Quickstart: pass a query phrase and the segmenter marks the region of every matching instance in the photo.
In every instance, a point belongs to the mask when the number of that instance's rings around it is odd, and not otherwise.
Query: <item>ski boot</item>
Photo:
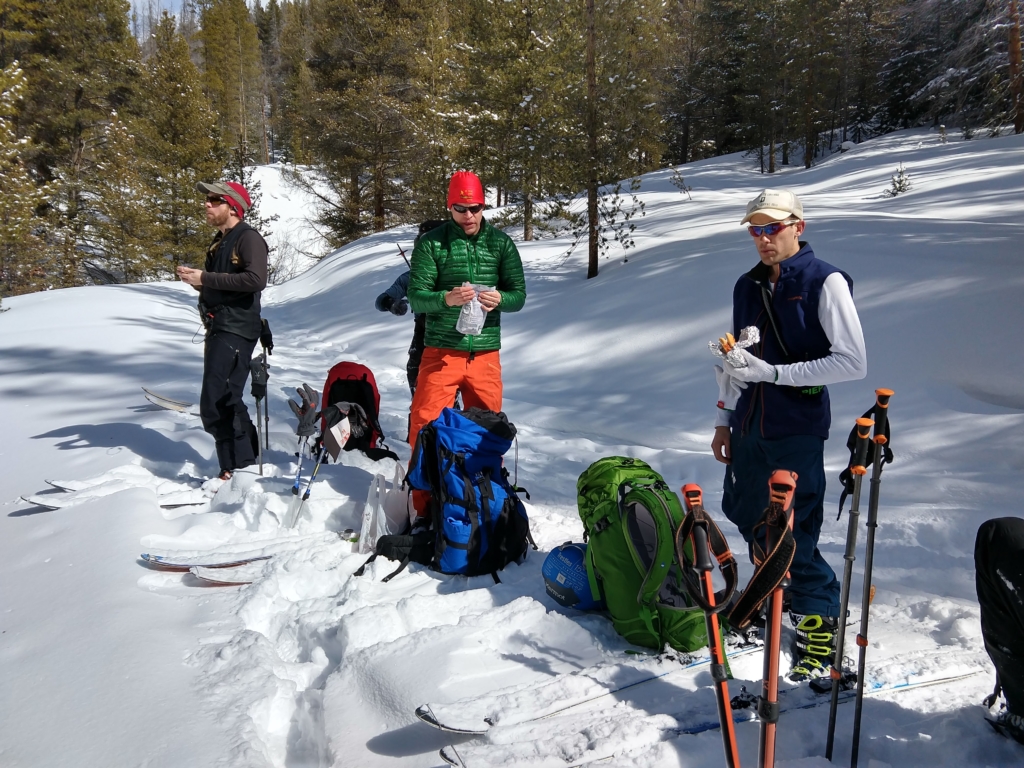
[[[790,618],[796,630],[796,639],[794,645],[794,655],[797,660],[788,677],[791,682],[802,682],[828,675],[835,656],[837,636],[837,619],[813,614],[803,615],[790,613]]]
[[[985,720],[1002,736],[1013,739],[1024,745],[1024,717],[1013,714],[1005,706],[995,715],[986,715]]]

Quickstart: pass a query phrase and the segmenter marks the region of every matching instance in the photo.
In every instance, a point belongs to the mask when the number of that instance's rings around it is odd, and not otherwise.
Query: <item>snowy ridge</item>
[[[729,328],[731,287],[757,256],[739,223],[746,201],[767,183],[801,193],[809,221],[805,236],[820,257],[852,274],[868,350],[868,380],[830,387],[834,425],[826,450],[828,493],[820,550],[841,573],[847,520],[834,521],[847,432],[881,385],[895,390],[890,413],[896,460],[882,480],[868,664],[874,680],[906,676],[887,659],[935,659],[933,671],[982,667],[988,672],[955,682],[866,701],[861,763],[917,768],[939,765],[1019,766],[1021,749],[990,731],[977,702],[992,689],[973,587],[973,536],[983,519],[1020,513],[1020,467],[1024,465],[1024,357],[1006,352],[1003,330],[1024,323],[1019,247],[1024,230],[1024,136],[941,144],[934,133],[915,131],[883,136],[817,166],[763,178],[740,156],[713,158],[685,167],[692,201],[671,184],[671,168],[645,176],[640,194],[646,205],[627,264],[616,251],[602,260],[600,277],[585,281],[585,252],[566,255],[566,238],[520,243],[529,291],[524,311],[503,318],[504,409],[518,430],[517,454],[506,461],[534,498],[528,509],[540,553],[501,574],[502,583],[440,575],[415,565],[384,585],[395,564],[378,560],[360,578],[352,575],[366,560],[340,532],[357,529],[372,475],[393,476],[394,464],[345,453],[341,464],[323,466],[294,531],[281,525],[291,501],[297,444],[287,400],[303,381],[318,389],[332,364],[349,359],[370,366],[382,391],[381,424],[404,462],[410,448],[400,441],[410,401],[403,371],[413,320],[373,311],[373,299],[405,268],[395,245],[412,241],[413,226],[364,237],[265,293],[264,304],[276,338],[269,383],[270,437],[263,474],[239,472],[198,508],[161,509],[161,496],[194,490],[217,470],[212,441],[193,416],[150,407],[139,387],[196,401],[203,362],[193,291],[179,284],[91,287],[5,299],[0,325],[0,421],[5,427],[0,525],[0,651],[10,695],[0,698],[0,764],[14,768],[94,765],[435,767],[440,748],[459,739],[418,722],[413,710],[424,701],[442,707],[503,691],[529,690],[593,667],[624,670],[626,646],[603,617],[559,608],[545,594],[539,568],[551,547],[582,536],[575,506],[575,481],[588,464],[606,455],[632,455],[650,462],[674,488],[694,481],[742,561],[743,542],[719,512],[723,471],[710,454],[716,388],[706,344]],[[564,750],[582,757],[592,742],[611,766],[721,766],[721,742],[717,733],[664,737],[713,703],[706,671],[675,685],[639,686],[666,698],[660,704],[614,700],[624,716],[582,726],[565,712]],[[247,585],[206,589],[192,574],[150,570],[138,561],[141,552],[186,558],[272,553]],[[780,725],[779,768],[822,766],[827,707],[786,718]],[[508,744],[565,768],[542,741],[560,718],[507,726],[511,706],[498,713],[491,738],[517,738]],[[55,477],[69,490],[40,497],[74,499],[73,507],[48,511],[21,502]],[[890,199],[881,195],[899,161],[914,179],[913,191]],[[849,749],[851,713],[840,710],[836,747],[840,762]],[[737,679],[756,680],[761,658],[755,653],[732,665]],[[756,726],[739,728],[742,754],[756,754]],[[861,594],[862,534],[852,593]]]

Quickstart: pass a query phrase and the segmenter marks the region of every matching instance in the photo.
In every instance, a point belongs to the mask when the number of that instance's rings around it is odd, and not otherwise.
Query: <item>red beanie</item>
[[[481,182],[477,175],[468,171],[460,170],[453,175],[450,182],[447,202],[448,206],[458,203],[464,205],[485,204],[484,194]]]
[[[235,194],[229,194],[223,197],[239,218],[244,218],[244,216],[251,206],[251,199],[245,187],[238,183],[230,182],[224,182],[226,186],[233,190]]]

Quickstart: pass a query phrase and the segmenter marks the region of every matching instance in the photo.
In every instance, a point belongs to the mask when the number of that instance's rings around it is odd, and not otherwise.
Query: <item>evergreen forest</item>
[[[123,0],[0,0],[0,297],[61,287],[168,279],[178,264],[200,265],[210,236],[195,182],[229,177],[250,185],[252,165],[283,162],[320,200],[313,216],[335,246],[395,225],[444,216],[447,177],[458,167],[475,170],[503,209],[496,224],[518,227],[526,241],[569,229],[596,248],[616,240],[627,247],[636,207],[630,200],[645,172],[673,166],[683,189],[686,162],[742,150],[766,178],[787,165],[809,166],[848,143],[906,127],[940,126],[965,138],[1024,130],[1018,0],[478,0],[472,3],[427,0],[183,0],[174,14]]]

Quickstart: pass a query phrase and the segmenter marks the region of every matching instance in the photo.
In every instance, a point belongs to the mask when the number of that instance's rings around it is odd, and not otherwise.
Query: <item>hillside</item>
[[[975,530],[985,518],[1022,514],[1024,362],[1011,336],[1024,320],[1020,239],[1024,231],[1024,136],[940,144],[935,133],[917,131],[886,135],[808,170],[790,169],[770,180],[737,155],[683,166],[692,201],[671,184],[671,169],[644,176],[635,250],[603,258],[599,278],[586,281],[583,250],[566,257],[567,238],[520,244],[529,288],[525,309],[503,318],[504,410],[519,429],[516,466],[540,552],[502,574],[502,584],[443,576],[415,566],[385,585],[391,563],[377,562],[360,578],[351,575],[366,558],[330,532],[357,527],[372,473],[393,471],[354,454],[323,468],[295,532],[280,528],[294,471],[294,419],[285,402],[303,381],[319,389],[330,366],[341,359],[363,362],[377,374],[385,433],[401,435],[410,401],[403,371],[413,320],[375,312],[372,300],[405,268],[395,244],[412,245],[412,226],[365,237],[264,294],[275,337],[270,394],[271,445],[263,478],[242,472],[206,505],[168,509],[158,506],[167,493],[192,489],[217,470],[212,443],[195,416],[154,409],[142,398],[141,386],[196,402],[203,361],[192,290],[173,283],[81,288],[6,299],[0,319],[0,455],[0,649],[7,695],[0,696],[0,764],[6,766],[437,766],[440,746],[465,740],[418,724],[412,709],[550,677],[601,662],[623,663],[626,648],[605,619],[560,608],[544,594],[540,565],[553,545],[583,537],[574,502],[576,478],[603,455],[633,455],[652,463],[673,487],[696,481],[736,551],[742,539],[719,514],[723,471],[710,452],[716,390],[707,343],[729,327],[731,287],[757,256],[740,222],[745,202],[766,184],[791,187],[803,197],[810,241],[818,256],[852,274],[870,360],[867,380],[830,387],[834,428],[826,449],[829,489],[821,551],[841,574],[847,519],[834,520],[847,432],[881,385],[895,390],[891,411],[895,463],[883,475],[870,655],[880,673],[901,674],[900,653],[935,659],[934,666],[986,670],[957,683],[867,700],[860,762],[913,768],[940,765],[1019,766],[1023,752],[987,728],[979,703],[994,681],[980,636],[972,560]],[[602,766],[719,766],[721,742],[716,732],[648,744],[651,722],[622,702],[618,729],[557,743],[567,758],[581,745],[635,750]],[[140,552],[196,554],[211,550],[276,551],[250,587],[210,588],[190,576],[146,570]],[[782,719],[779,746],[780,765],[822,766],[827,706]],[[680,709],[708,693],[707,673],[679,684]],[[882,195],[900,161],[911,174],[912,190],[893,199]],[[566,765],[562,756],[534,763],[513,743],[497,765]],[[836,754],[847,759],[853,710],[841,712]],[[758,727],[739,726],[742,756],[753,765]],[[737,678],[759,678],[759,655],[734,663]],[[68,506],[51,512],[19,499],[32,493]],[[70,493],[48,489],[47,479],[88,484]],[[556,732],[540,724],[528,735],[537,740]],[[405,460],[409,447],[393,437],[389,443]],[[860,594],[860,554],[853,593]]]

